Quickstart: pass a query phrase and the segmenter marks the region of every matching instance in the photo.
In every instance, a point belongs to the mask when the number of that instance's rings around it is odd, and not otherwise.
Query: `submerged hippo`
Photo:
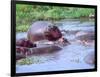
[[[19,60],[23,58],[26,58],[26,56],[22,54],[16,52],[16,60]]]
[[[31,27],[29,28],[28,32],[27,36],[28,34],[28,39],[33,42],[34,42],[46,39],[47,40],[51,41],[55,41],[61,38],[62,37],[62,33],[60,31],[57,26],[56,26],[50,22],[46,21],[38,21],[34,23],[33,23]]]
[[[95,55],[93,51],[89,53],[84,57],[84,61],[88,64],[93,65],[95,64]]]
[[[33,43],[29,40],[25,38],[20,38],[22,39],[16,39],[16,46],[24,47],[33,48],[31,47],[36,47],[36,44]]]
[[[88,34],[81,35],[76,38],[82,43],[86,45],[90,45],[94,44],[95,37],[94,33],[86,33]]]
[[[32,48],[22,47],[16,47],[16,60],[18,60],[28,57],[26,56],[37,55],[50,54],[52,54],[56,52],[56,51],[60,51],[62,49],[60,47],[53,45],[45,45],[47,46],[36,47]]]
[[[69,43],[66,38],[66,41],[62,36],[62,34],[58,27],[53,24],[53,23],[46,21],[38,21],[32,24],[32,25],[27,32],[27,39],[23,39],[17,40],[16,45],[17,46],[16,49],[17,53],[19,53],[25,55],[41,54],[50,53],[52,52],[61,50],[61,47],[57,46],[53,44],[52,45],[48,45],[40,47],[39,47],[35,44],[37,41],[46,40],[54,42],[55,41],[59,41],[61,43],[62,42],[63,43],[67,43],[68,42]],[[15,55],[18,56],[19,58],[19,55]]]

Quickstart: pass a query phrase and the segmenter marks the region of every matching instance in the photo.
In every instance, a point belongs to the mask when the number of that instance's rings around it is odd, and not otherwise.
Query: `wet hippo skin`
[[[62,39],[62,34],[60,30],[59,30],[57,26],[56,27],[53,23],[46,21],[36,21],[38,22],[34,22],[28,30],[27,33],[27,39],[20,39],[16,41],[16,47],[17,45],[16,49],[17,53],[18,53],[24,56],[29,55],[27,56],[33,55],[37,55],[41,54],[50,53],[61,50],[61,47],[60,47],[56,45],[47,45],[39,47],[35,44],[34,43],[38,41],[45,40],[52,41],[52,42],[56,41],[60,41],[63,45],[63,43],[69,43],[66,38],[66,41],[63,37]],[[19,55],[15,55],[18,56],[19,58]],[[23,58],[22,56],[21,58]]]
[[[61,48],[57,46],[53,45],[43,45],[45,46],[31,48],[23,47],[18,47],[17,45],[16,49],[17,53],[16,55],[17,59],[25,58],[26,56],[37,55],[45,54],[49,53],[53,53],[57,51],[61,50]]]
[[[41,40],[46,39],[50,41],[55,41],[62,37],[62,35],[59,29],[57,28],[59,27],[53,26],[55,25],[50,22],[46,21],[38,21],[34,23],[33,23],[31,27],[29,28],[28,33],[28,39],[32,41],[33,42]]]
[[[90,44],[94,43],[95,38],[95,34],[93,33],[86,33],[88,34],[81,35],[76,38],[82,43],[85,44],[89,45],[87,44]]]
[[[95,58],[93,50],[92,52],[88,53],[84,58],[84,60],[87,64],[94,65],[95,63]]]
[[[36,47],[36,44],[33,43],[29,40],[25,38],[20,38],[22,39],[16,39],[16,46],[29,47],[29,48]]]

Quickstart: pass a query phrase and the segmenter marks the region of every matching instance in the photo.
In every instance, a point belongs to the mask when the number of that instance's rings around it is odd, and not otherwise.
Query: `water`
[[[47,54],[35,56],[28,57],[34,62],[28,65],[26,63],[25,65],[21,65],[17,64],[16,67],[17,68],[16,71],[17,73],[24,72],[37,72],[50,71],[63,70],[67,70],[82,69],[89,69],[94,68],[94,65],[91,65],[85,62],[84,57],[85,59],[85,55],[86,57],[88,53],[94,53],[94,45],[89,45],[89,46],[82,44],[78,42],[77,43],[76,34],[79,32],[73,33],[75,32],[71,33],[70,32],[75,31],[79,31],[80,33],[83,32],[83,33],[88,32],[94,32],[94,26],[95,26],[93,21],[82,21],[82,22],[79,20],[74,20],[70,21],[72,20],[68,21],[65,20],[63,21],[58,22],[58,24],[61,23],[59,24],[63,24],[59,26],[60,30],[62,30],[71,31],[68,33],[70,34],[64,33],[63,37],[67,38],[70,42],[71,44],[67,46],[62,47],[62,50],[58,51],[60,52],[56,52],[51,54]],[[17,33],[17,34],[16,38],[19,39],[17,38],[27,37],[27,33]],[[35,61],[32,60],[36,59],[35,60]]]

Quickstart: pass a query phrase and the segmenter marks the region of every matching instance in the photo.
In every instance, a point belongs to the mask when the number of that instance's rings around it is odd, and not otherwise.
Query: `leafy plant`
[[[90,14],[93,14],[94,16],[94,9],[88,8],[81,8],[69,7],[65,7],[51,6],[47,6],[33,5],[26,5],[22,4],[24,5],[17,4],[16,7],[16,31],[27,31],[27,30],[30,26],[32,23],[32,22],[40,20],[58,20],[72,18],[78,18],[85,17],[89,17]]]

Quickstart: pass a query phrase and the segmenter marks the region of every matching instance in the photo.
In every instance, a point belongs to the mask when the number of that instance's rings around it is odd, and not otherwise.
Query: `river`
[[[60,30],[64,30],[67,32],[61,32],[63,33],[63,37],[69,39],[67,40],[71,43],[69,45],[65,46],[62,47],[62,50],[58,51],[60,52],[56,52],[51,54],[47,53],[49,54],[44,54],[36,56],[34,56],[34,55],[27,58],[27,60],[29,59],[31,61],[30,64],[26,64],[20,65],[20,63],[17,63],[16,66],[16,73],[34,72],[53,71],[70,70],[83,69],[93,69],[95,66],[95,64],[90,64],[86,61],[92,60],[91,59],[89,56],[92,54],[90,53],[94,54],[95,50],[94,50],[95,48],[94,47],[94,43],[89,43],[93,45],[85,45],[81,43],[80,44],[77,40],[77,36],[82,35],[83,35],[88,32],[91,33],[91,32],[94,33],[95,28],[95,24],[93,20],[86,20],[75,19],[71,20],[67,20],[57,21],[55,22],[59,27]],[[18,39],[20,38],[27,37],[27,33],[25,32],[20,32],[16,34],[16,38]]]

